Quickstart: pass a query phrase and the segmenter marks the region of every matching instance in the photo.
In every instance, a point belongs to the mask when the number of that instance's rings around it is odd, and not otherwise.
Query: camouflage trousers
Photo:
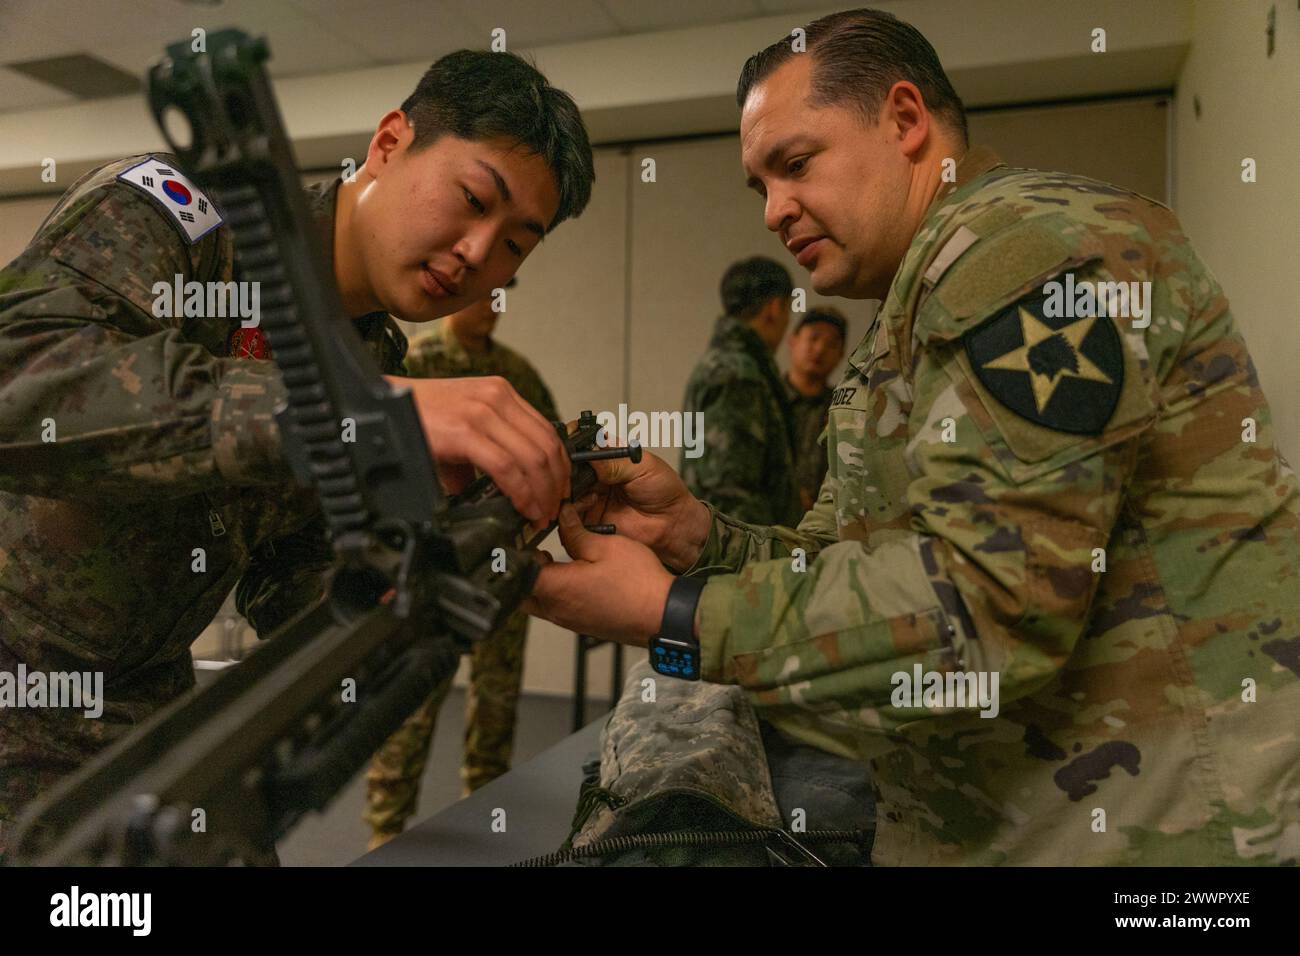
[[[513,615],[495,635],[475,645],[470,653],[471,667],[466,697],[464,750],[461,768],[462,795],[466,795],[506,772],[510,767],[528,616],[521,612]],[[416,809],[421,778],[427,762],[439,710],[452,684],[450,679],[439,686],[423,705],[389,738],[375,756],[367,774],[367,808],[363,816],[372,830],[371,850],[400,833]]]

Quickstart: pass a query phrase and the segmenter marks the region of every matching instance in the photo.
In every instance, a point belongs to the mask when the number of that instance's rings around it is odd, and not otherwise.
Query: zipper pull
[[[226,529],[219,513],[214,509],[210,508],[209,515],[209,519],[211,532],[214,537],[219,537],[226,534]]]

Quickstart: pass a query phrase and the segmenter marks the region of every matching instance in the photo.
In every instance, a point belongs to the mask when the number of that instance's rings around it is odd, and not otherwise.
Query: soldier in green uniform
[[[827,379],[843,358],[848,323],[840,311],[830,307],[811,309],[802,317],[789,340],[790,368],[784,379],[787,399],[794,423],[795,439],[794,447],[795,471],[802,511],[810,510],[815,502],[827,471],[827,455],[820,441],[826,425],[833,392]]]
[[[136,156],[94,171],[69,189],[27,248],[0,275],[0,675],[82,672],[103,675],[102,715],[49,707],[6,710],[0,722],[0,828],[41,791],[194,684],[189,647],[237,583],[238,606],[262,635],[321,594],[320,571],[330,560],[322,519],[311,494],[292,485],[272,414],[285,393],[259,328],[206,311],[203,293],[240,278],[229,228],[218,209],[166,155]],[[594,176],[589,143],[575,104],[530,65],[510,54],[462,51],[435,62],[408,100],[382,118],[354,180],[310,189],[311,208],[346,311],[387,372],[400,374],[405,342],[387,314],[421,322],[456,311],[505,283],[548,230],[585,208]],[[454,489],[479,468],[493,476],[520,511],[543,527],[568,491],[568,462],[554,429],[500,378],[400,381],[410,388],[445,485]],[[167,299],[167,291],[197,283],[194,307]]]
[[[683,406],[684,414],[702,413],[704,434],[703,453],[697,458],[681,455],[680,473],[693,494],[748,522],[793,525],[801,514],[794,474],[793,423],[773,356],[788,326],[793,285],[786,269],[768,258],[755,257],[731,264],[720,283],[724,315],[717,320],[709,346],[688,380]]]
[[[465,796],[504,773],[510,766],[522,674],[528,615],[519,610],[490,639],[475,644],[470,654],[471,668],[466,697],[464,752],[461,773]],[[418,378],[452,378],[468,376],[499,376],[511,384],[522,398],[548,421],[559,420],[551,393],[531,364],[519,353],[492,339],[499,316],[493,299],[484,299],[446,318],[438,329],[413,341],[406,358],[407,375]],[[372,831],[370,846],[373,850],[401,832],[416,808],[420,782],[432,741],[437,713],[452,685],[449,679],[395,732],[376,755],[367,774],[368,807],[364,816]],[[517,282],[513,278],[502,288],[511,289]]]
[[[661,632],[697,646],[703,680],[740,685],[761,718],[797,740],[870,767],[879,801],[873,861],[888,864],[1293,864],[1300,858],[1300,806],[1294,795],[1300,756],[1300,498],[1295,475],[1275,446],[1269,407],[1225,295],[1164,205],[1081,176],[1009,168],[985,148],[967,148],[962,109],[929,43],[889,14],[853,10],[808,25],[806,55],[780,41],[749,60],[739,82],[743,168],[765,203],[765,221],[810,269],[818,292],[884,300],[874,325],[853,351],[829,416],[829,474],[817,503],[795,530],[745,524],[694,498],[658,459],[602,465],[608,492],[560,513],[563,538],[574,561],[545,568],[531,607],[562,626],[639,645]],[[582,521],[615,521],[620,537],[584,534]]]

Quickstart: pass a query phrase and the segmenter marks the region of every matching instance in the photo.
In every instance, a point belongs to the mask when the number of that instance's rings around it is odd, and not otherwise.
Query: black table
[[[556,851],[568,835],[582,779],[581,766],[598,755],[600,732],[607,718],[607,713],[557,744],[375,850],[354,861],[352,866],[500,866]],[[501,817],[497,810],[504,810],[505,832],[494,832],[493,821]]]

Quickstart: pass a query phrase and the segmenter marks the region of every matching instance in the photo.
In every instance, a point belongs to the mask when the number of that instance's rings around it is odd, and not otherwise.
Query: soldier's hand
[[[560,501],[570,495],[570,465],[561,441],[551,425],[519,396],[503,378],[414,379],[386,376],[391,384],[411,390],[429,446],[437,460],[439,479],[449,493],[457,493],[474,478],[474,467],[489,475],[519,513],[529,519],[535,527],[544,528],[558,512]]]
[[[566,503],[559,515],[560,540],[573,561],[555,562],[544,552],[538,552],[544,564],[531,594],[523,604],[524,610],[565,628],[604,639],[643,646],[660,627],[672,578],[649,547],[620,535],[605,535],[586,531],[575,507]]]
[[[649,547],[664,564],[680,572],[694,564],[707,540],[711,519],[706,506],[691,494],[675,471],[663,459],[644,451],[641,462],[635,463],[627,458],[591,461],[600,481],[598,487],[576,503],[583,522],[587,524],[613,523],[619,535],[627,536]]]

